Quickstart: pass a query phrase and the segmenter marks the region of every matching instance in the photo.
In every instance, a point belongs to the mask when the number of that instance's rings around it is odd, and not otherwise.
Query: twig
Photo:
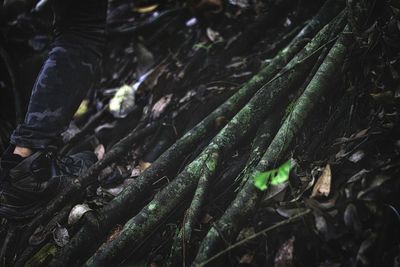
[[[108,110],[109,105],[108,104],[103,107],[104,108],[92,116],[89,120],[81,129],[78,133],[71,138],[68,142],[60,151],[60,155],[64,155],[75,145],[80,141],[95,128],[100,121],[101,121]]]
[[[229,251],[249,241],[250,240],[255,238],[261,235],[263,235],[282,226],[290,224],[301,218],[302,218],[307,215],[311,212],[311,210],[307,210],[305,211],[300,213],[292,217],[287,219],[267,228],[248,237],[244,239],[239,241],[236,243],[229,246],[229,247],[222,251],[216,254],[207,260],[198,264],[198,266],[203,266]]]

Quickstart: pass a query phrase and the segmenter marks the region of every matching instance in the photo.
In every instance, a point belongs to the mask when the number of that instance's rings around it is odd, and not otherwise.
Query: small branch
[[[305,211],[300,213],[292,217],[273,225],[244,239],[243,239],[232,245],[220,252],[216,254],[207,260],[196,265],[197,266],[204,266],[208,263],[219,257],[229,251],[261,235],[263,235],[276,229],[283,226],[293,223],[309,214],[310,214],[311,210],[307,210]]]
[[[89,120],[81,129],[77,134],[73,136],[65,146],[60,150],[60,155],[64,155],[75,145],[80,141],[96,127],[101,120],[102,120],[108,109],[109,105],[108,104],[104,106],[102,110],[101,110],[89,119]]]

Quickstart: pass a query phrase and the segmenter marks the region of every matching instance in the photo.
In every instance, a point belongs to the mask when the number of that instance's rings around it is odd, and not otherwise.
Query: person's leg
[[[56,145],[61,134],[67,127],[74,113],[90,87],[93,85],[94,77],[99,64],[99,58],[92,54],[85,52],[85,49],[79,47],[55,46],[50,53],[48,58],[42,68],[33,89],[27,113],[24,122],[18,126],[11,137],[11,143],[19,147],[36,150],[45,149],[50,145]]]
[[[93,153],[71,156],[65,163],[59,159],[55,159],[53,148],[57,146],[60,135],[68,126],[73,115],[85,95],[96,79],[96,72],[99,67],[104,38],[106,9],[107,0],[53,0],[55,15],[55,27],[56,39],[50,53],[39,74],[33,89],[27,113],[24,122],[17,127],[11,138],[11,145],[3,155],[0,162],[0,217],[17,220],[31,217],[52,197],[56,194],[64,182],[63,175],[66,171],[68,175],[80,175],[89,165],[94,163],[96,159]]]
[[[16,145],[15,153],[25,157],[32,153],[32,150],[44,149],[51,145],[57,145],[61,133],[67,128],[72,117],[88,90],[93,84],[100,61],[100,55],[104,39],[104,33],[106,1],[102,0],[74,0],[70,1],[54,0],[56,40],[54,46],[42,68],[33,89],[27,113],[24,122],[18,126],[11,137],[11,144]]]

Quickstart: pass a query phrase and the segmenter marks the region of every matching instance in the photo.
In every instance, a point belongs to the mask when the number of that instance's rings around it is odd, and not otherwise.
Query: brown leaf
[[[140,170],[144,171],[145,170],[151,166],[153,164],[149,162],[140,161],[138,166]]]
[[[152,113],[151,116],[154,120],[155,119],[159,118],[166,108],[171,101],[172,99],[172,94],[168,94],[160,98],[154,105],[152,109]]]
[[[130,176],[133,177],[138,177],[141,173],[141,172],[138,168],[134,168],[132,171]]]
[[[227,117],[221,116],[220,116],[216,118],[215,121],[215,128],[218,129],[219,129],[228,122],[226,118]]]
[[[366,177],[366,175],[371,171],[364,169],[362,169],[351,177],[349,179],[347,182],[348,183],[352,183],[360,180]]]
[[[112,115],[116,118],[124,118],[134,109],[135,105],[135,93],[136,89],[129,85],[125,84],[118,89],[115,94],[112,98],[109,103],[109,110]]]
[[[99,160],[103,159],[105,152],[105,148],[103,144],[99,144],[95,149],[95,151],[94,152],[97,157],[98,161]]]
[[[327,197],[329,195],[331,187],[331,169],[329,164],[327,164],[323,171],[321,175],[318,179],[314,187],[312,192],[311,197],[319,197],[323,196]]]
[[[133,169],[131,173],[131,177],[136,177],[140,175],[143,171],[150,167],[152,163],[148,162],[143,162],[145,161],[140,160],[138,165]]]
[[[275,266],[278,267],[282,267],[293,266],[293,254],[295,237],[293,236],[282,245],[276,254],[275,259]]]
[[[76,223],[82,218],[85,213],[92,210],[87,204],[77,204],[79,205],[75,205],[70,212],[68,218],[68,224],[71,225],[75,224]]]
[[[144,77],[132,86],[136,88],[139,93],[148,92],[152,90],[158,83],[159,78],[166,72],[167,66],[166,64],[160,64],[155,67],[147,72],[147,73],[142,76]]]
[[[32,245],[38,245],[45,241],[49,233],[46,231],[44,227],[40,225],[40,226],[36,228],[34,232],[29,239],[29,244]]]
[[[219,40],[220,40],[221,36],[220,36],[219,32],[216,31],[210,28],[207,28],[206,33],[207,33],[207,37],[208,37],[210,41],[215,42]]]
[[[201,224],[208,224],[212,219],[213,221],[213,218],[210,214],[206,213],[208,214],[205,214],[201,221]]]
[[[106,243],[108,243],[115,239],[119,234],[123,228],[122,225],[118,224],[111,232],[107,239]]]
[[[159,5],[158,3],[155,4],[143,6],[139,6],[134,8],[134,11],[140,13],[149,13],[154,11]]]
[[[356,163],[360,161],[364,158],[365,154],[365,152],[363,150],[359,150],[357,151],[351,155],[348,159],[350,162]]]
[[[88,105],[89,107],[89,100],[85,99],[81,102],[81,103],[74,115],[74,118],[78,118],[82,116],[86,113],[87,113],[87,112],[89,108]]]
[[[361,131],[356,134],[355,134],[354,138],[361,138],[366,136],[370,128],[368,128],[361,130]]]
[[[247,253],[243,255],[240,259],[239,263],[242,264],[250,264],[252,263],[254,258],[254,254]]]
[[[55,242],[59,247],[63,247],[68,243],[70,238],[69,235],[68,231],[66,228],[59,225],[53,230],[53,238]]]

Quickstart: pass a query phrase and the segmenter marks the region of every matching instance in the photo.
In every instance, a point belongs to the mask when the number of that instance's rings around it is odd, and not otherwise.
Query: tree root
[[[37,227],[43,225],[53,217],[55,213],[56,213],[66,205],[73,205],[78,204],[82,197],[83,190],[90,184],[96,181],[99,173],[110,164],[117,160],[127,152],[132,144],[147,135],[158,127],[159,127],[159,123],[155,123],[140,130],[134,130],[119,142],[113,146],[111,150],[105,154],[104,158],[92,165],[84,175],[67,184],[67,185],[63,192],[47,205],[45,209],[38,214],[27,226],[24,235],[26,237],[22,240],[27,240]]]
[[[223,117],[228,121],[236,114],[257,91],[261,87],[260,91],[256,95],[259,100],[254,100],[239,112],[240,123],[232,119],[229,124],[234,127],[229,130],[224,129],[219,135],[225,137],[220,140],[216,139],[190,164],[186,168],[176,179],[161,192],[170,192],[157,195],[145,208],[126,225],[127,230],[136,220],[142,222],[147,215],[158,213],[151,209],[155,207],[151,204],[164,204],[166,199],[170,198],[172,192],[178,201],[190,195],[195,189],[199,178],[204,176],[205,182],[212,177],[218,164],[218,158],[222,155],[226,155],[246,133],[230,137],[229,134],[237,131],[237,127],[244,128],[248,132],[261,122],[270,109],[296,85],[309,70],[321,46],[329,40],[326,35],[320,35],[296,56],[295,55],[303,46],[308,37],[312,37],[315,33],[326,21],[322,20],[315,23],[310,24],[298,34],[290,44],[275,57],[273,61],[239,89],[235,94],[180,139],[160,156],[157,160],[117,197],[97,212],[89,212],[84,216],[86,221],[80,230],[55,258],[52,264],[59,266],[67,265],[71,259],[83,259],[91,254],[91,249],[82,250],[82,248],[95,248],[105,237],[110,230],[118,223],[123,223],[136,212],[146,197],[146,192],[153,187],[153,182],[170,172],[176,170],[176,162],[180,161],[188,153],[207,135],[220,129],[223,124],[216,128],[215,124],[216,118]],[[46,211],[38,216],[30,226],[31,231],[48,219],[51,213],[57,212],[66,203],[70,202],[74,192],[80,191],[93,182],[98,173],[111,162],[126,152],[117,143],[102,162],[93,166],[89,172],[79,179],[63,194],[49,205]],[[149,229],[171,212],[176,203],[174,201],[156,216],[139,227],[143,229]],[[140,243],[144,237],[143,233],[135,232],[139,235],[136,244]],[[335,31],[332,22],[325,30],[326,32]],[[171,190],[172,185],[179,185],[180,192]],[[286,65],[281,74],[272,79],[275,74]],[[268,108],[264,108],[265,102],[261,102],[262,99],[266,100]],[[111,152],[115,147],[116,156],[112,156]],[[250,113],[258,115],[250,118]],[[125,148],[129,149],[130,145],[126,144]],[[294,55],[296,57],[289,62]],[[124,255],[122,250],[119,254]],[[214,165],[212,169],[207,168]]]
[[[172,248],[169,266],[179,265],[181,261],[185,267],[186,261],[185,248],[189,246],[192,230],[198,223],[201,209],[205,201],[210,181],[201,176],[198,183],[191,205],[186,212],[183,225],[179,233],[174,241],[174,244]],[[279,121],[279,117],[280,111],[273,115],[275,116],[270,117],[264,122],[262,123],[257,132],[252,145],[251,152],[242,172],[254,166],[254,162],[258,162],[269,143],[273,137],[274,131]],[[228,187],[233,187],[231,183]]]
[[[43,242],[47,241],[51,235],[52,231],[60,224],[65,221],[65,218],[67,218],[70,212],[73,207],[72,204],[68,204],[60,212],[55,215],[45,227],[41,231],[42,235],[44,235]],[[48,246],[48,242],[43,245],[39,244],[30,244],[20,255],[14,265],[16,267],[23,266],[32,258],[37,258],[35,255],[41,251],[43,247]],[[20,240],[20,245],[16,247],[24,247],[27,245],[23,244],[31,237],[27,235],[28,231],[24,231],[22,236]],[[43,259],[43,254],[39,258]],[[55,253],[50,254],[54,255]]]
[[[238,231],[245,220],[254,210],[262,194],[254,185],[252,178],[259,173],[267,170],[283,159],[290,147],[292,141],[303,125],[309,114],[318,101],[327,91],[330,87],[331,81],[339,71],[346,54],[349,40],[348,35],[342,34],[331,50],[303,93],[296,102],[294,109],[283,124],[254,171],[250,175],[245,185],[231,205],[220,219],[209,231],[206,237],[202,242],[194,262],[192,266],[203,266],[224,244],[223,240],[231,241],[237,235]],[[270,185],[269,189],[273,188]],[[346,32],[348,28],[344,30]]]
[[[186,197],[194,190],[201,176],[207,180],[214,176],[217,167],[219,163],[219,158],[225,155],[234,148],[238,141],[242,138],[257,125],[288,92],[298,84],[302,78],[309,72],[312,65],[313,56],[325,42],[321,42],[330,35],[329,27],[325,27],[323,31],[314,38],[306,47],[303,52],[294,58],[293,67],[285,69],[282,73],[264,85],[240,111],[211,142],[204,151],[181,172],[171,183],[155,196],[153,200],[134,217],[127,222],[122,230],[117,237],[109,242],[104,244],[86,264],[89,266],[102,266],[117,262],[123,262],[143,241],[157,224],[161,221]],[[192,214],[199,214],[195,210]],[[193,206],[199,207],[197,203]]]
[[[259,88],[273,77],[301,48],[304,43],[304,40],[314,33],[322,25],[319,24],[312,27],[308,27],[291,42],[286,49],[282,50],[272,62],[264,68],[248,82],[241,86],[238,91],[223,104],[187,133],[157,159],[152,166],[139,176],[133,184],[129,186],[118,196],[100,211],[98,221],[102,231],[95,234],[103,236],[108,233],[115,224],[122,222],[133,212],[132,207],[143,199],[147,191],[152,185],[152,183],[158,179],[174,166],[173,162],[180,160],[197,143],[207,134],[218,129],[215,129],[215,120],[220,117],[230,119],[248,100]],[[88,241],[84,242],[85,238],[91,240],[95,238],[94,236],[81,237],[80,232],[94,232],[92,231],[81,230],[76,236],[76,240],[80,240],[77,244],[72,240],[71,245],[67,245],[63,250],[58,258],[63,260],[57,260],[58,264],[67,263],[69,258],[75,255],[74,258],[82,252],[79,248],[88,246]],[[320,42],[316,46],[312,46],[309,50],[315,52],[312,47],[316,47],[328,39],[321,38]],[[274,84],[279,84],[279,80],[285,80],[277,78]],[[297,60],[296,63],[300,65],[301,60]],[[295,71],[289,69],[288,74]],[[290,66],[294,69],[295,62]],[[126,212],[127,207],[132,212]],[[310,55],[305,51],[304,55]],[[305,59],[305,56],[297,58]],[[83,228],[87,227],[84,224]]]

